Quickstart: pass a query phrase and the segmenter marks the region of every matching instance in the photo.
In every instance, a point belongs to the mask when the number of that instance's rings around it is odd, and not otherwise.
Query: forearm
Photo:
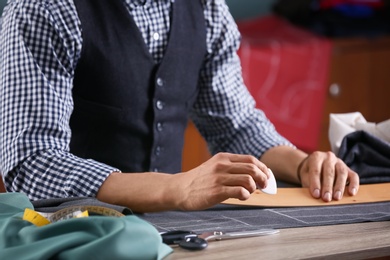
[[[126,206],[137,212],[152,212],[168,210],[200,210],[208,208],[217,204],[229,198],[236,198],[242,200],[248,199],[251,193],[255,192],[257,185],[263,188],[267,178],[265,172],[268,172],[266,166],[252,156],[224,153],[219,153],[208,160],[199,166],[189,171],[176,174],[152,173],[112,173],[103,184],[98,193],[97,198],[105,202]]]
[[[301,184],[298,174],[298,167],[301,162],[307,157],[307,154],[300,150],[289,146],[277,146],[268,150],[261,156],[260,160],[270,168],[271,168],[277,180],[285,181],[290,183]]]
[[[113,172],[106,180],[100,188],[97,197],[100,200],[109,203],[128,207],[135,212],[153,212],[179,209],[178,203],[180,196],[179,187],[175,187],[174,180],[177,176],[170,174],[146,172],[148,173],[125,173]]]

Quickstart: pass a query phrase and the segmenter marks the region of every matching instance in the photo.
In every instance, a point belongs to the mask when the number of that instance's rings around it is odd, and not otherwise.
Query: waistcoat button
[[[156,128],[159,132],[163,131],[163,127],[162,123],[158,122],[156,126]]]
[[[161,100],[157,100],[156,105],[157,109],[162,110],[164,107],[164,105],[162,101]]]
[[[156,82],[158,86],[162,87],[164,84],[164,80],[163,82],[162,78],[158,77],[160,78],[157,78]]]
[[[158,156],[161,154],[161,150],[162,150],[160,146],[157,146],[155,151],[155,155]]]

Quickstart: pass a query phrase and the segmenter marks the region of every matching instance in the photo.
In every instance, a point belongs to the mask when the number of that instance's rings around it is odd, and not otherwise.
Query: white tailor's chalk
[[[261,191],[267,194],[273,194],[271,195],[277,194],[277,185],[276,180],[272,171],[268,167],[268,171],[270,175],[270,176],[267,182],[267,187],[263,189],[261,189]]]

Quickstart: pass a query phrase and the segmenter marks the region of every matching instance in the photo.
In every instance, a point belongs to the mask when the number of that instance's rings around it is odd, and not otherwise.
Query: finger
[[[268,167],[267,170],[267,174],[257,167],[256,165],[248,163],[234,163],[236,164],[232,164],[231,168],[228,173],[235,174],[244,174],[250,176],[259,187],[260,188],[265,188],[267,185],[268,175]]]
[[[230,161],[234,163],[246,163],[255,165],[258,168],[265,174],[267,175],[267,180],[270,176],[270,175],[268,171],[268,167],[263,163],[255,157],[250,155],[231,154]]]
[[[322,185],[321,189],[322,197],[323,201],[328,202],[332,201],[333,192],[333,188],[335,180],[335,167],[337,160],[336,156],[333,153],[330,152],[326,153],[326,157],[323,163],[322,174]]]
[[[249,199],[251,193],[246,189],[242,187],[234,186],[226,186],[224,190],[224,197],[222,201],[229,198],[235,198],[241,200],[245,200]]]
[[[341,161],[340,160],[336,163],[335,167],[336,171],[336,176],[333,193],[333,199],[337,200],[341,200],[343,196],[346,184],[348,177],[348,169],[346,165]]]
[[[359,189],[359,181],[360,183],[359,175],[355,172],[348,168],[348,178],[349,182],[348,191],[351,196],[352,196],[356,195]]]
[[[307,174],[309,174],[309,188],[313,197],[316,198],[320,198],[321,194],[321,171],[322,159],[320,155],[320,153],[315,152],[310,155],[306,161],[307,165],[307,167],[302,167],[302,171]]]
[[[209,193],[202,193],[202,195],[198,197],[192,197],[186,200],[187,205],[182,208],[185,210],[203,210],[222,202],[228,199],[233,198],[241,200],[245,200],[249,199],[251,193],[243,187],[235,186],[222,186]]]
[[[248,174],[252,176],[257,184],[258,184],[259,188],[265,188],[267,185],[267,181],[271,176],[267,166],[263,163],[253,156],[249,155],[233,154],[229,154],[229,160],[233,163],[232,167],[229,171],[230,173],[241,174]]]
[[[249,193],[253,193],[257,188],[257,186],[254,180],[250,175],[244,174],[236,174],[232,175],[229,175],[222,184],[226,186],[230,186],[235,187],[233,186],[241,187],[245,188]]]

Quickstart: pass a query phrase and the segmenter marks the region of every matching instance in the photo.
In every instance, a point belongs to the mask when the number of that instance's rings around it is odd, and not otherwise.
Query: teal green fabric
[[[38,227],[22,219],[25,208],[33,208],[31,203],[25,195],[18,193],[5,193],[0,195],[0,259],[73,259],[138,259],[163,259],[173,251],[170,247],[162,243],[162,239],[158,232],[152,225],[136,216],[126,216],[118,218],[114,217],[98,216],[71,219],[50,224],[42,227]]]

